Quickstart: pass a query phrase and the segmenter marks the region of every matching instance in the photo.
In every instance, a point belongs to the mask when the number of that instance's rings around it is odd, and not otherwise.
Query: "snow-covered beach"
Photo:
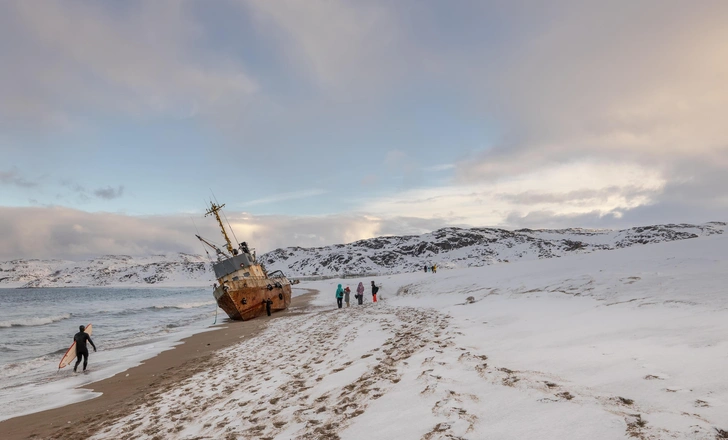
[[[544,260],[500,264],[479,268],[403,274],[374,278],[382,287],[380,303],[371,303],[368,286],[372,279],[307,282],[303,286],[320,291],[302,312],[271,320],[259,335],[216,352],[213,363],[170,388],[150,390],[145,403],[127,409],[123,417],[93,422],[93,438],[260,439],[324,438],[359,439],[523,439],[600,439],[641,438],[712,439],[728,437],[728,287],[728,236],[715,236]],[[360,280],[367,286],[365,305],[339,309],[335,307],[334,290],[340,281],[354,289]]]

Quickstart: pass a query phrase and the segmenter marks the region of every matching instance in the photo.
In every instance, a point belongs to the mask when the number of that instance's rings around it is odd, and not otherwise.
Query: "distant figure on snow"
[[[86,344],[87,340],[93,347],[95,353],[97,350],[95,346],[88,333],[85,333],[85,326],[81,325],[79,328],[80,331],[76,334],[75,334],[73,338],[76,344],[76,350],[77,360],[74,369],[75,373],[83,357],[83,372],[87,368],[89,352]]]
[[[349,307],[350,305],[350,293],[351,291],[348,285],[344,290],[344,301],[346,302],[346,306]]]
[[[338,284],[338,287],[336,291],[336,296],[338,308],[342,308],[342,303],[343,299],[344,291],[341,284]]]
[[[436,263],[435,265],[432,266],[432,269],[433,273],[436,273],[437,267]]]
[[[427,265],[424,265],[424,272],[427,273],[428,269]]]
[[[364,287],[363,282],[359,282],[357,289],[357,294],[354,296],[358,299],[358,304],[361,305],[363,304],[363,296],[365,288]]]
[[[371,288],[372,292],[373,302],[377,302],[377,293],[380,287],[376,286],[374,281],[371,281]]]

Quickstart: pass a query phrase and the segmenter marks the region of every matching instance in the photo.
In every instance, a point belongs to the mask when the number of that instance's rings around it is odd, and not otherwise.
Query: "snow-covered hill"
[[[425,265],[437,264],[438,268],[453,268],[478,267],[494,263],[560,257],[568,254],[617,249],[638,245],[687,239],[724,233],[727,223],[711,222],[700,225],[674,224],[638,227],[621,230],[596,230],[575,228],[555,230],[536,230],[524,229],[512,231],[502,229],[482,228],[463,229],[459,228],[445,228],[419,236],[396,236],[367,239],[348,244],[305,249],[296,247],[280,249],[262,255],[260,259],[269,270],[279,269],[298,276],[360,274],[366,273],[387,274],[417,271],[422,271]]]
[[[124,255],[109,255],[89,260],[75,262],[64,260],[16,260],[0,262],[0,287],[64,287],[87,286],[130,286],[153,285],[182,286],[211,285],[214,280],[206,257],[188,254],[174,254],[154,255],[146,257],[132,257]]]
[[[727,223],[712,222],[699,225],[675,224],[649,226],[618,230],[563,229],[557,230],[510,230],[485,228],[446,228],[418,236],[398,236],[382,237],[317,248],[282,248],[260,255],[259,259],[269,271],[280,269],[290,277],[319,276],[341,276],[349,274],[390,274],[423,270],[423,266],[435,264],[442,269],[476,267],[496,263],[559,257],[570,254],[622,248],[638,245],[687,239],[724,233]],[[0,262],[0,287],[140,286],[150,285],[171,286],[207,286],[215,282],[209,262],[205,256],[179,253],[141,257],[113,255],[78,262],[61,260],[16,260]]]

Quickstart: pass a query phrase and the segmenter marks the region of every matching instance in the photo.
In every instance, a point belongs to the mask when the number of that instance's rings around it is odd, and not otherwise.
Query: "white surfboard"
[[[74,341],[70,347],[64,355],[61,360],[58,369],[63,368],[72,362],[76,359],[76,342]],[[90,322],[85,328],[84,332],[90,335],[92,334],[92,325]]]

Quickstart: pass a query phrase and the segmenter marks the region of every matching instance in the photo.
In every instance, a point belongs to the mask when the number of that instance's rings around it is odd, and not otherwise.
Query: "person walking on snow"
[[[76,334],[75,334],[73,338],[76,344],[76,350],[77,360],[74,368],[75,373],[83,358],[83,372],[87,368],[89,352],[86,344],[87,340],[93,347],[95,353],[97,350],[95,346],[88,333],[85,333],[85,326],[81,325],[79,328],[80,331]]]
[[[344,301],[346,302],[346,306],[349,307],[350,305],[350,291],[351,293],[349,286],[347,286],[344,290]]]
[[[341,284],[338,284],[338,287],[336,291],[336,296],[338,308],[342,308],[342,303],[344,292],[344,291]]]
[[[364,287],[363,282],[360,282],[358,285],[357,289],[357,293],[356,297],[358,301],[358,304],[361,305],[363,304],[363,296],[365,288]]]
[[[376,286],[374,281],[371,281],[371,288],[372,292],[373,302],[377,302],[377,293],[380,287]]]

